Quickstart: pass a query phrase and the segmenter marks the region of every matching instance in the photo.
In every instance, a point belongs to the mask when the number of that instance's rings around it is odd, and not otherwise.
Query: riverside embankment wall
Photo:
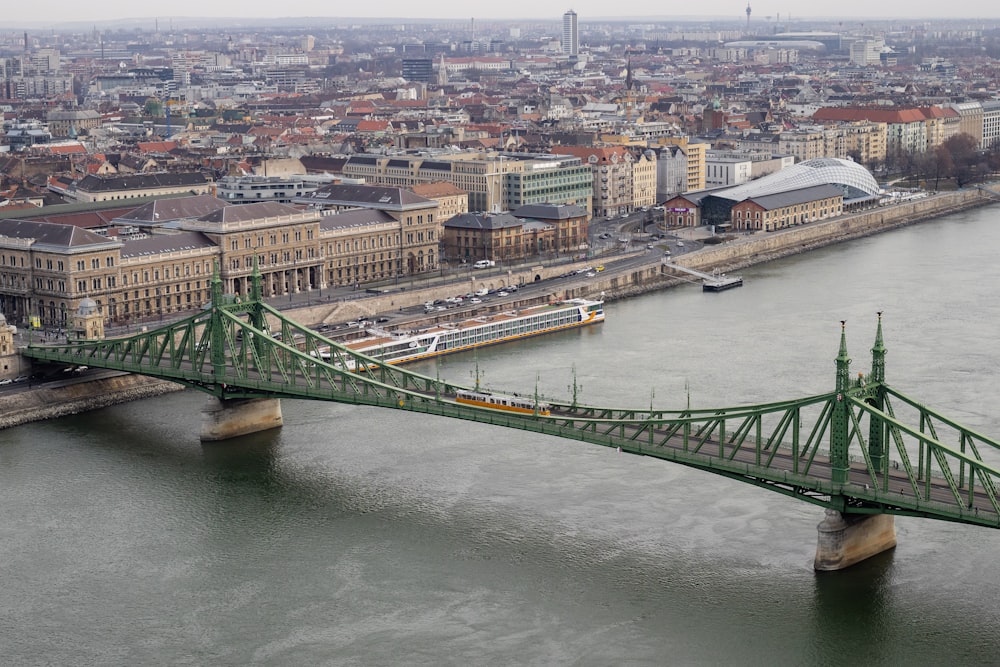
[[[691,277],[669,268],[672,263],[709,273],[716,270],[727,273],[753,265],[837,243],[874,234],[962,210],[996,202],[980,190],[963,190],[866,211],[775,232],[739,236],[719,245],[707,245],[699,251],[680,255],[667,262],[658,256],[651,256],[649,265],[624,272],[606,272],[586,281],[586,286],[567,288],[566,297],[602,294],[607,301],[626,297],[692,281]]]
[[[55,387],[48,386],[24,391],[8,393],[0,397],[0,430],[26,423],[65,416],[159,395],[183,389],[179,384],[138,375],[123,374],[89,381],[83,381]]]

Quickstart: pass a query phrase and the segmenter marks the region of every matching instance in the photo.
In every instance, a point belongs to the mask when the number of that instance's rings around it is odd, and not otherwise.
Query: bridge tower
[[[846,495],[834,493],[831,497],[831,507],[826,510],[824,519],[817,525],[818,537],[814,568],[819,571],[831,571],[843,569],[897,546],[893,515],[887,514],[864,515],[845,513],[847,501]],[[846,323],[841,321],[842,329],[839,353],[836,359],[836,397],[830,423],[830,448],[831,482],[842,490],[849,483],[850,469],[849,449],[851,420],[851,411],[848,395],[850,388],[849,359],[846,342]],[[868,399],[869,403],[881,409],[884,405],[884,367],[885,349],[882,340],[881,319],[880,315],[874,348],[870,382],[876,384],[874,398]],[[876,425],[872,416],[869,449],[879,452],[879,463],[876,469],[881,469],[885,460],[883,456],[886,430],[880,419]]]
[[[210,342],[210,353],[215,381],[215,396],[208,396],[208,402],[202,410],[201,441],[217,441],[278,427],[284,423],[279,398],[232,399],[226,397],[226,369],[224,328],[221,310],[225,303],[219,267],[216,262],[211,285],[212,303],[212,314]],[[264,330],[264,316],[261,307],[261,278],[255,256],[251,284],[251,297],[254,303],[249,315],[250,323],[257,329]],[[254,345],[263,345],[263,341],[257,340]]]
[[[872,407],[884,412],[885,404],[885,361],[886,351],[883,340],[881,310],[878,314],[878,321],[875,344],[872,349],[872,364],[870,381],[874,386],[873,395],[866,400]],[[870,416],[869,433],[869,454],[874,468],[885,474],[884,466],[886,461],[888,432],[882,419],[873,414]]]
[[[848,481],[848,477],[850,464],[848,451],[849,441],[849,410],[847,396],[850,381],[849,370],[851,360],[848,355],[846,341],[846,321],[841,321],[842,329],[839,354],[836,359],[836,385],[837,397],[831,418],[830,439],[831,481],[835,484],[844,484]]]

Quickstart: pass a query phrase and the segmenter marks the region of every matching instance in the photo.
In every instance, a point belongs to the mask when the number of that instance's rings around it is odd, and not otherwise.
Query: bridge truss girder
[[[349,349],[292,320],[255,297],[243,303],[214,292],[212,306],[205,311],[157,329],[122,338],[30,346],[24,354],[39,360],[127,371],[174,381],[223,399],[276,398],[323,400],[445,416],[568,438],[686,465],[845,513],[909,515],[1000,528],[998,493],[1000,444],[934,412],[884,384],[880,370],[852,382],[838,369],[838,391],[800,399],[737,407],[667,411],[588,406],[550,400],[551,414],[515,414],[454,402],[460,386],[399,368]],[[949,433],[955,444],[948,445],[938,431]],[[842,343],[841,368],[846,369],[846,349]],[[839,427],[837,442],[830,435]]]

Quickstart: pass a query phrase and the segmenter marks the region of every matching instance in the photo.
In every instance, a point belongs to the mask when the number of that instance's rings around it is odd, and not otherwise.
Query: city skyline
[[[207,12],[203,3],[186,0],[179,0],[166,7],[155,5],[139,5],[113,0],[101,4],[75,7],[47,0],[38,4],[16,4],[6,9],[1,27],[14,30],[27,25],[37,29],[77,22],[112,22],[146,20],[215,20],[280,19],[337,20],[464,20],[472,17],[486,21],[547,20],[559,22],[564,12],[573,9],[583,22],[606,20],[653,20],[658,21],[730,19],[745,21],[746,3],[730,0],[709,0],[699,5],[697,13],[664,14],[662,5],[646,2],[630,5],[628,13],[620,16],[609,15],[607,5],[593,0],[543,7],[522,0],[478,8],[472,12],[456,3],[444,2],[421,8],[420,16],[413,16],[413,5],[396,0],[381,2],[379,14],[357,12],[357,16],[332,15],[329,4],[312,0],[296,3],[294,13],[285,4],[223,0],[212,4]],[[804,8],[788,3],[752,2],[753,11],[751,25],[763,25],[790,14],[793,21],[818,19],[854,21],[871,20],[918,21],[923,18],[982,19],[1000,19],[1000,8],[968,0],[960,0],[946,5],[928,3],[919,7],[897,0],[874,4],[853,0],[838,4],[836,15],[825,5]]]

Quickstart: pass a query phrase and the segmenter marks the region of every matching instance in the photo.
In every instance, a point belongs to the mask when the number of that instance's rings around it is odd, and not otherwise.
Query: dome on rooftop
[[[88,316],[96,314],[99,312],[98,304],[93,300],[89,298],[85,298],[80,301],[77,311],[78,316]]]

